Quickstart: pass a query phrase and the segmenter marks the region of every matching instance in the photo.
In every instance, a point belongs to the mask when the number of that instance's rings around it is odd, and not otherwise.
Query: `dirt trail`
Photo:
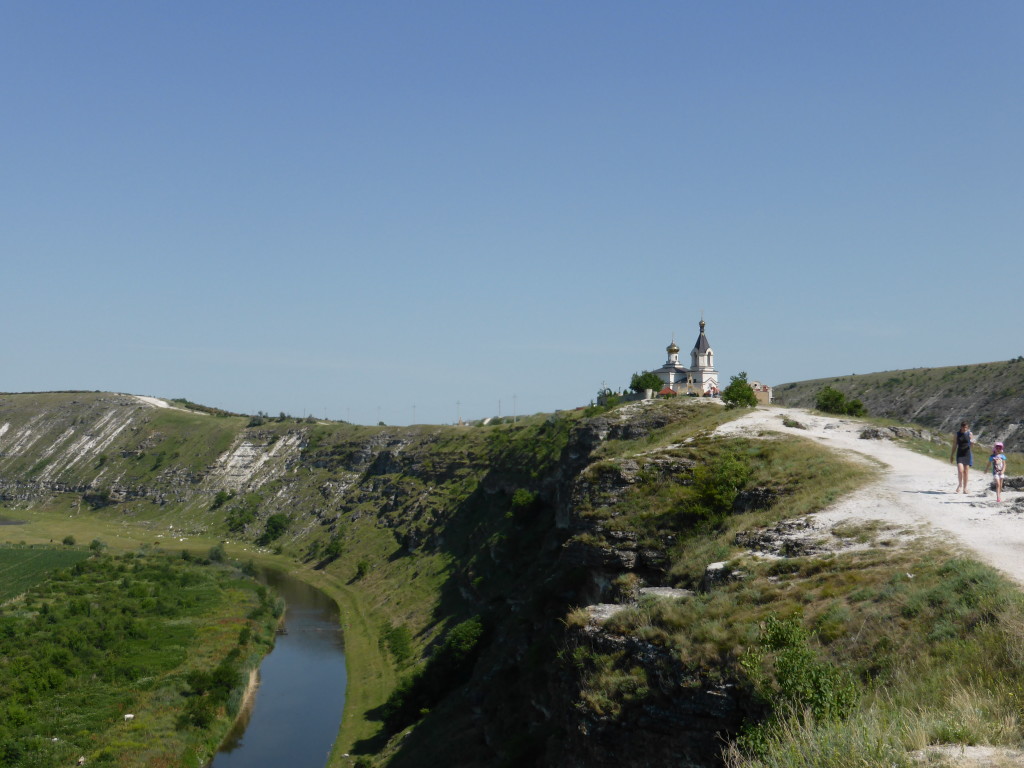
[[[955,465],[915,453],[889,440],[860,439],[863,423],[844,419],[821,416],[799,409],[772,407],[760,407],[719,429],[717,433],[755,435],[766,430],[809,438],[842,452],[882,462],[878,480],[813,517],[826,527],[845,519],[881,520],[893,524],[917,528],[921,535],[945,534],[946,538],[970,550],[981,560],[993,566],[1024,586],[1024,515],[1018,501],[1024,494],[1004,489],[1002,503],[997,503],[994,491],[990,490],[991,474],[984,471],[989,450],[982,448],[974,452],[974,468],[970,474],[967,494],[954,494],[957,478]],[[787,427],[782,422],[786,417],[802,424],[806,429]]]
[[[178,406],[172,405],[167,401],[162,399],[150,396],[132,395],[127,395],[134,398],[140,402],[150,406],[162,409],[169,409],[199,415],[210,415],[201,411],[196,411]]]

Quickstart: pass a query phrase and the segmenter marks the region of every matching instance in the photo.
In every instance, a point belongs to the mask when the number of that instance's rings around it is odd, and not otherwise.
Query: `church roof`
[[[710,345],[705,333],[705,321],[702,319],[699,324],[700,328],[700,332],[697,341],[695,342],[694,351],[699,353],[703,353],[710,349]]]
[[[666,373],[673,371],[684,374],[689,372],[689,368],[679,363],[669,364],[667,363],[656,370],[652,373]]]

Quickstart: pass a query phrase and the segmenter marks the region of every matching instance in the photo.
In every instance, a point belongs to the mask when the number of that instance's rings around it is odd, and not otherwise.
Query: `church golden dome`
[[[680,349],[676,344],[674,339],[666,349],[669,355],[678,354]]]

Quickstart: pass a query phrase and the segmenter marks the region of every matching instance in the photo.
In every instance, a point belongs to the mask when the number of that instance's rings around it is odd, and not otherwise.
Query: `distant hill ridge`
[[[860,399],[872,415],[923,425],[941,431],[954,432],[962,420],[967,420],[980,441],[988,444],[1001,439],[1011,451],[1024,449],[1024,358],[1019,356],[1015,360],[933,368],[919,368],[825,378],[782,384],[774,388],[775,402],[782,405],[813,408],[818,391],[828,385],[844,393],[847,397]]]

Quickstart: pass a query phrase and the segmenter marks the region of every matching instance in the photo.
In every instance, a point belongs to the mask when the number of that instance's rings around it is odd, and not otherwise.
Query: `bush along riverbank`
[[[0,720],[0,763],[27,767],[72,764],[81,756],[91,765],[204,765],[224,736],[238,712],[249,673],[272,646],[279,607],[272,594],[234,568],[203,558],[142,552],[114,555],[96,554],[38,580],[18,596],[0,605],[0,690],[4,716]]]

